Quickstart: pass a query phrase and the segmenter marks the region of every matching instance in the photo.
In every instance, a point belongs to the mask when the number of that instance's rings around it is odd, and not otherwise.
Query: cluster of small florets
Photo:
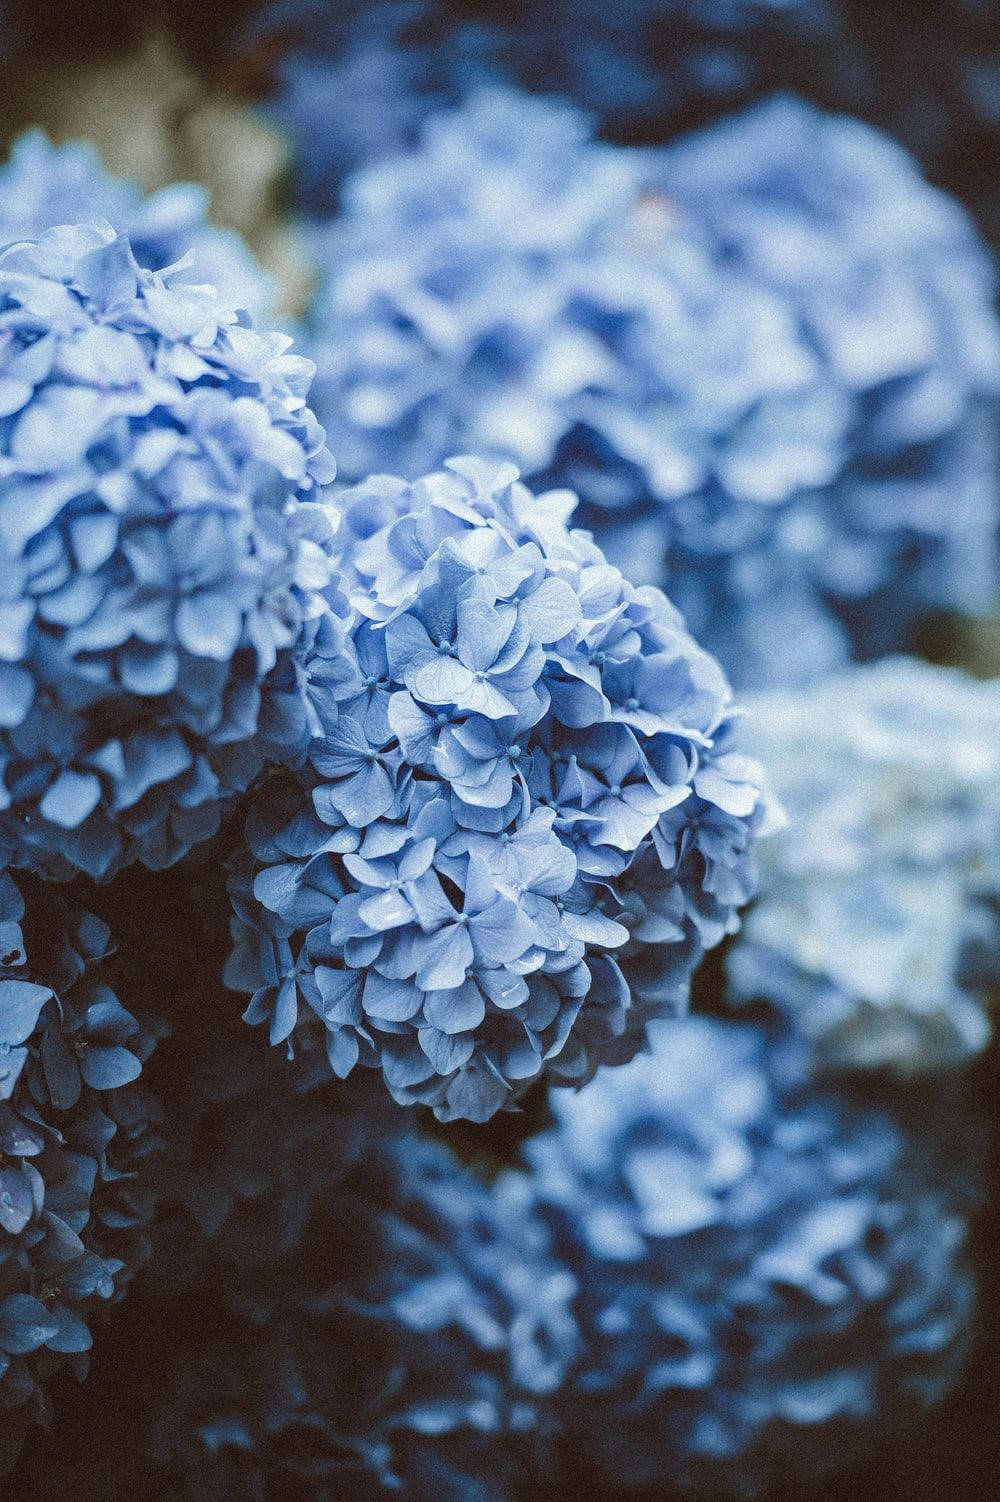
[[[908,157],[873,131],[785,99],[665,151],[630,151],[592,141],[587,117],[562,103],[484,88],[459,109],[429,119],[418,151],[359,173],[346,184],[343,218],[318,234],[317,257],[327,276],[314,308],[310,351],[318,365],[315,399],[344,475],[356,478],[390,467],[415,475],[462,449],[512,458],[537,485],[568,485],[587,499],[584,520],[612,560],[637,581],[664,584],[702,640],[741,684],[812,680],[851,651],[868,652],[900,643],[914,617],[933,607],[980,609],[996,585],[996,485],[986,408],[997,396],[1000,347],[990,263],[962,209],[926,184]]]
[[[786,829],[762,848],[761,894],[726,962],[731,990],[738,1000],[765,999],[783,1012],[828,1064],[847,1067],[892,1065],[907,1072],[959,1062],[983,1049],[990,1035],[983,994],[998,987],[997,954],[1000,937],[1000,685],[908,659],[892,659],[835,676],[805,694],[773,693],[752,698],[742,734],[746,748],[765,762],[789,819]]]
[[[268,756],[298,756],[314,728],[292,651],[319,609],[319,592],[329,580],[327,527],[321,508],[306,504],[334,471],[321,431],[304,402],[311,364],[289,354],[287,337],[256,332],[206,288],[138,268],[126,238],[99,221],[51,230],[36,242],[15,244],[0,255],[0,359],[3,371],[0,428],[0,812],[0,850],[6,862],[61,877],[79,870],[104,878],[133,858],[162,867],[214,832],[226,797],[245,788]]]
[[[541,1228],[529,1221],[506,1221],[492,1194],[441,1145],[416,1139],[382,1093],[382,1109],[349,1083],[296,1091],[289,1069],[271,1068],[260,1099],[258,1072],[242,1073],[254,1040],[232,1054],[229,1039],[211,1041],[205,1025],[205,1046],[218,1082],[201,1104],[190,1089],[184,1103],[198,1119],[181,1196],[201,1227],[161,1220],[157,1257],[108,1341],[110,1359],[84,1396],[87,1452],[97,1444],[122,1458],[105,1481],[109,1502],[140,1494],[211,1502],[327,1496],[369,1502],[392,1494],[457,1502],[499,1502],[512,1496],[512,1475],[544,1447],[550,1427],[548,1406],[576,1354],[572,1277],[550,1260]],[[43,1455],[28,1482],[28,1495],[59,1495],[80,1459],[69,1448]],[[151,1350],[149,1329],[170,1327],[166,1348]],[[247,1110],[262,1129],[243,1129]]]
[[[83,141],[54,146],[40,130],[30,130],[14,142],[8,163],[0,169],[0,246],[19,240],[34,240],[54,227],[100,217],[127,236],[140,266],[157,272],[188,258],[180,280],[213,285],[233,308],[246,308],[255,318],[264,314],[274,298],[274,287],[235,232],[207,224],[208,192],[194,183],[175,183],[145,197],[136,185],[107,173],[92,145]]]
[[[887,1113],[796,1090],[800,1061],[767,1032],[698,1017],[657,1026],[652,1053],[600,1076],[581,1093],[558,1092],[551,1099],[557,1125],[525,1145],[532,1175],[510,1177],[497,1191],[511,1218],[540,1212],[552,1230],[555,1254],[577,1275],[582,1356],[561,1396],[572,1453],[588,1457],[614,1485],[671,1483],[709,1497],[759,1497],[881,1448],[896,1424],[941,1398],[957,1378],[968,1344],[974,1289],[964,1245],[979,1172],[970,1162],[950,1174],[913,1146]]]
[[[464,458],[412,485],[384,476],[342,493],[341,577],[353,616],[348,646],[324,685],[327,724],[298,780],[264,785],[246,828],[251,859],[239,860],[233,882],[236,947],[227,972],[230,985],[253,993],[247,1020],[269,1023],[273,1043],[322,1020],[332,1069],[346,1076],[358,1061],[380,1068],[397,1101],[430,1103],[441,1118],[485,1119],[511,1102],[544,1071],[579,1084],[605,1059],[626,1056],[641,1044],[646,1017],[684,1007],[692,967],[703,952],[736,927],[735,913],[754,888],[751,840],[769,817],[756,764],[728,750],[732,697],[718,665],[694,643],[672,605],[654,588],[633,589],[584,534],[566,527],[576,498],[564,492],[534,498],[510,467]]]
[[[46,1381],[64,1364],[85,1373],[94,1311],[118,1297],[149,1251],[144,1230],[153,1209],[152,1162],[158,1150],[158,1107],[135,1083],[154,1039],[93,973],[110,949],[107,927],[95,917],[69,909],[60,897],[34,891],[27,917],[23,897],[9,874],[0,874],[0,1470],[7,1468],[28,1425],[48,1419]]]

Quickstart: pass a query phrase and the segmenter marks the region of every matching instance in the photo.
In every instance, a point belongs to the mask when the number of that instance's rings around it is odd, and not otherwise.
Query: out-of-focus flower
[[[134,183],[107,174],[93,146],[83,141],[54,147],[40,130],[31,130],[15,141],[8,164],[0,170],[0,244],[35,239],[56,226],[100,218],[128,236],[138,263],[149,270],[162,270],[192,253],[192,262],[185,274],[187,280],[215,285],[235,308],[245,308],[258,319],[273,301],[273,287],[235,232],[207,225],[208,192],[200,185],[178,183],[145,197]]]
[[[903,646],[906,629],[921,613],[938,608],[977,613],[992,605],[997,593],[997,396],[1000,389],[1000,333],[995,310],[996,270],[963,207],[925,181],[911,158],[889,138],[861,122],[828,115],[792,98],[778,98],[674,146],[664,154],[663,189],[692,215],[717,259],[783,298],[803,338],[817,350],[824,370],[850,403],[851,429],[845,465],[834,484],[786,523],[817,590],[835,605],[863,656]],[[693,601],[681,598],[696,631],[700,620]]]
[[[575,1283],[548,1255],[542,1229],[529,1220],[505,1221],[489,1190],[456,1162],[446,1147],[413,1138],[385,1095],[330,1081],[302,1090],[285,1060],[258,1048],[244,1028],[242,1045],[206,1019],[201,1028],[202,1072],[189,1077],[182,1108],[197,1124],[177,1123],[184,1149],[178,1190],[197,1222],[161,1216],[160,1242],[123,1341],[81,1397],[88,1453],[97,1445],[119,1458],[100,1486],[108,1502],[142,1495],[203,1502],[337,1498],[366,1502],[397,1495],[453,1502],[507,1502],[514,1472],[540,1450],[551,1426],[547,1407],[576,1353],[576,1327],[569,1309]],[[25,1476],[26,1496],[59,1495],[81,1458],[53,1447]]]
[[[104,1304],[118,1299],[149,1251],[146,1230],[153,1208],[153,1162],[161,1144],[156,1133],[158,1106],[135,1082],[153,1046],[153,1036],[92,973],[109,952],[109,931],[96,917],[69,909],[60,897],[31,888],[29,911],[10,874],[0,875],[0,1471],[13,1463],[27,1428],[49,1418],[48,1382],[62,1366],[71,1365],[80,1377],[86,1374],[93,1316]]]
[[[698,1017],[656,1025],[653,1051],[619,1070],[606,1071],[578,1094],[555,1093],[556,1127],[525,1145],[532,1173],[508,1177],[497,1190],[512,1219],[540,1211],[552,1228],[554,1251],[577,1276],[582,1357],[561,1398],[570,1454],[589,1459],[616,1486],[668,1482],[710,1498],[768,1496],[809,1482],[884,1446],[895,1425],[937,1401],[955,1381],[967,1350],[974,1286],[966,1250],[967,1218],[977,1194],[975,1152],[941,1161],[882,1111],[799,1089],[800,1063],[783,1043],[757,1030]]]
[[[832,8],[816,0],[730,0],[723,5],[696,0],[626,0],[611,7],[594,0],[560,0],[532,7],[499,3],[443,5],[416,0],[330,6],[319,0],[281,0],[263,5],[242,39],[243,67],[263,74],[267,108],[294,145],[299,202],[313,215],[333,211],[345,173],[414,145],[422,121],[435,109],[459,102],[471,86],[503,82],[575,100],[597,115],[604,135],[619,141],[659,141],[780,87],[806,87],[823,100],[841,103],[860,96],[864,73]]]
[[[924,183],[906,155],[872,131],[783,100],[664,152],[631,151],[591,141],[586,118],[565,104],[489,89],[428,122],[420,150],[352,177],[342,219],[318,234],[318,258],[328,274],[314,311],[311,352],[319,365],[314,397],[346,478],[393,467],[415,475],[462,448],[512,458],[538,485],[569,485],[587,499],[582,519],[628,576],[666,585],[700,640],[717,653],[738,685],[809,681],[849,655],[899,645],[914,617],[936,606],[980,610],[997,587],[995,442],[1000,333],[992,303],[993,269],[960,208]]]
[[[318,0],[281,0],[261,6],[243,35],[237,54],[237,68],[258,75],[263,107],[291,144],[297,205],[314,216],[334,212],[344,175],[355,167],[412,146],[422,121],[437,103],[453,98],[461,77],[462,35],[422,0],[345,0],[333,7]]]
[[[760,895],[726,961],[731,989],[738,999],[764,998],[782,1011],[829,1065],[844,1067],[891,1065],[908,1072],[962,1061],[982,1049],[990,1036],[982,993],[1000,987],[1000,681],[978,683],[957,671],[899,658],[837,675],[805,694],[773,693],[754,698],[742,731],[746,749],[765,763],[789,817],[787,828],[764,846]]]
[[[0,762],[3,768],[0,843],[7,861],[61,877],[80,869],[103,878],[133,858],[162,867],[214,832],[225,797],[245,788],[267,757],[300,755],[312,731],[309,707],[297,677],[292,650],[318,611],[330,571],[325,513],[310,502],[334,470],[321,430],[304,402],[312,365],[288,353],[290,339],[258,333],[209,288],[138,268],[127,239],[99,222],[57,229],[0,254],[3,416],[0,421]]]
[[[55,163],[36,147],[23,155],[13,180],[4,186],[17,213],[49,207],[60,193],[68,195],[64,213],[36,222],[33,234],[57,224],[102,216],[130,235],[140,260],[148,245],[142,234],[149,230],[156,250],[165,236],[187,236],[180,250],[196,249],[201,278],[221,287],[228,276],[240,278],[233,300],[258,315],[297,315],[307,296],[309,277],[296,231],[287,224],[279,201],[290,150],[278,133],[237,99],[195,74],[165,35],[158,31],[118,55],[51,59],[47,53],[15,69],[7,84],[5,119],[14,127],[41,127],[54,141],[72,145]],[[82,154],[80,141],[89,141],[107,170],[125,180],[110,187],[91,153]],[[75,200],[77,192],[95,195],[93,203]],[[143,204],[138,188],[154,194]],[[202,222],[209,213],[215,226],[211,229]],[[251,247],[256,265],[240,241]],[[29,232],[15,223],[16,234]]]
[[[396,1100],[431,1104],[440,1117],[484,1120],[516,1099],[543,1071],[574,1083],[640,1047],[647,1017],[683,1007],[697,958],[736,926],[735,913],[754,888],[753,842],[771,818],[755,762],[729,751],[733,715],[729,685],[659,590],[631,587],[584,534],[566,527],[576,497],[556,492],[535,499],[511,467],[464,457],[411,485],[383,475],[341,494],[340,570],[351,613],[352,656],[303,653],[323,728],[301,776],[265,784],[252,809],[232,884],[236,946],[227,971],[229,985],[253,993],[247,1020],[268,1023],[274,1044],[323,1023],[332,1068],[343,1077],[359,1062],[380,1068]]]

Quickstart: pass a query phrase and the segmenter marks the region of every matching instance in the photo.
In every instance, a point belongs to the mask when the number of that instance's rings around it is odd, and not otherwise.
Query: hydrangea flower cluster
[[[8,873],[0,874],[0,1472],[13,1463],[27,1427],[48,1418],[47,1382],[67,1363],[85,1375],[94,1312],[117,1298],[149,1252],[145,1229],[153,1210],[154,1165],[160,1146],[157,1105],[135,1082],[154,1044],[154,1035],[123,1007],[94,971],[110,950],[108,929],[97,917],[68,908],[59,896],[33,892],[27,916],[23,896]]]
[[[334,658],[306,653],[302,672],[316,676],[327,722],[300,777],[265,783],[246,826],[250,858],[238,859],[232,885],[236,946],[226,975],[230,986],[253,993],[247,1020],[268,1023],[275,1044],[322,1021],[332,1068],[343,1077],[359,1062],[380,1068],[395,1099],[432,1105],[440,1118],[484,1120],[515,1100],[543,1071],[579,1084],[603,1061],[627,1056],[641,1044],[646,1017],[684,1007],[692,967],[728,931],[755,884],[752,843],[771,818],[755,762],[731,754],[732,696],[718,665],[694,643],[672,605],[654,588],[633,589],[584,534],[566,527],[576,498],[564,492],[534,498],[511,467],[465,457],[412,484],[385,475],[342,493],[341,572],[348,640]]]
[[[966,1060],[985,1046],[990,1033],[982,993],[1000,988],[1000,681],[976,682],[957,670],[930,666],[911,659],[891,659],[832,677],[806,694],[772,693],[754,698],[742,731],[747,749],[764,760],[789,819],[786,829],[763,847],[761,893],[726,961],[731,991],[740,1000],[763,998],[782,1011],[826,1063],[839,1067],[893,1066],[908,1072]]]
[[[427,122],[420,150],[355,175],[346,185],[344,216],[317,236],[317,258],[328,274],[313,311],[310,352],[319,366],[314,398],[346,478],[390,467],[415,475],[461,449],[513,459],[537,485],[568,485],[587,499],[584,519],[612,560],[637,581],[665,584],[693,629],[742,686],[811,680],[848,656],[852,645],[864,654],[899,643],[913,617],[938,606],[979,610],[997,585],[994,442],[1000,347],[992,268],[962,210],[924,182],[906,155],[867,128],[781,100],[665,151],[632,151],[592,141],[587,118],[566,105],[491,88]]]
[[[798,100],[779,97],[677,144],[664,153],[663,190],[696,219],[718,259],[784,299],[804,339],[817,348],[825,371],[851,405],[851,434],[846,464],[835,485],[795,517],[796,540],[817,590],[836,603],[863,655],[873,655],[902,645],[904,625],[929,607],[972,612],[988,609],[998,591],[996,445],[1000,358],[995,266],[962,206],[926,182],[911,157],[890,139],[860,121],[825,114]],[[698,630],[699,614],[690,610],[692,629]]]
[[[330,570],[325,512],[311,502],[334,471],[321,429],[304,403],[312,366],[289,352],[286,336],[258,333],[207,289],[173,273],[140,270],[125,237],[99,222],[54,230],[0,253],[0,333],[3,363],[0,441],[0,809],[0,856],[57,878],[81,870],[103,879],[132,859],[163,867],[215,831],[224,799],[245,788],[268,756],[299,756],[313,731],[308,696],[295,667],[294,647],[320,612]]]
[[[594,0],[560,0],[530,9],[492,3],[450,5],[417,0],[395,3],[325,5],[321,0],[276,0],[254,17],[242,43],[246,58],[275,57],[273,75],[266,80],[267,108],[295,144],[299,204],[320,218],[334,211],[345,173],[414,146],[423,120],[443,103],[456,104],[475,85],[506,83],[575,100],[598,114],[605,135],[620,141],[660,141],[686,127],[728,111],[771,89],[801,84],[839,101],[858,93],[862,75],[834,11],[819,0],[733,0],[722,6],[693,0],[625,0],[610,9]]]
[[[184,1221],[161,1227],[158,1254],[140,1291],[110,1335],[110,1358],[83,1396],[82,1444],[123,1457],[104,1481],[108,1502],[138,1495],[202,1502],[327,1497],[363,1502],[399,1495],[453,1502],[509,1502],[512,1475],[546,1444],[548,1405],[576,1353],[572,1278],[549,1259],[540,1226],[504,1220],[489,1191],[442,1146],[405,1132],[399,1111],[333,1081],[297,1093],[287,1069],[267,1067],[264,1097],[259,1097],[261,1051],[244,1028],[245,1044],[235,1044],[235,1073],[226,1066],[232,1040],[202,1038],[224,1092],[208,1083],[202,1103],[188,1090],[197,1119],[182,1200],[196,1212],[201,1237]],[[26,1496],[59,1495],[81,1459],[71,1446],[42,1455],[26,1480]],[[244,1132],[247,1108],[265,1129]],[[210,1197],[204,1200],[205,1167],[211,1171]]]
[[[54,146],[40,130],[30,130],[14,142],[8,163],[0,169],[0,246],[19,240],[34,240],[52,228],[100,217],[128,236],[138,263],[156,272],[179,263],[190,252],[193,260],[183,273],[186,280],[220,287],[234,308],[246,308],[255,319],[265,315],[273,299],[274,287],[235,232],[207,224],[208,193],[194,183],[175,183],[145,197],[135,185],[106,172],[95,149],[85,141]]]
[[[554,1094],[555,1127],[525,1145],[533,1173],[510,1178],[499,1192],[511,1218],[539,1211],[551,1226],[556,1254],[577,1274],[582,1356],[561,1398],[573,1456],[587,1458],[616,1486],[669,1482],[710,1498],[771,1496],[884,1445],[895,1424],[940,1398],[956,1380],[967,1348],[974,1289],[964,1245],[977,1174],[968,1162],[963,1173],[942,1174],[883,1111],[796,1091],[802,1061],[760,1030],[694,1017],[657,1025],[653,1051],[620,1070],[606,1071],[579,1094]]]
[[[293,148],[297,205],[309,214],[324,217],[336,211],[341,182],[350,169],[410,147],[436,99],[454,98],[461,71],[456,66],[460,32],[450,31],[448,45],[442,46],[442,18],[423,0],[344,0],[334,7],[317,0],[276,0],[259,8],[246,28],[240,46],[250,68],[259,55],[274,61],[271,74],[262,80],[266,112],[289,138]]]

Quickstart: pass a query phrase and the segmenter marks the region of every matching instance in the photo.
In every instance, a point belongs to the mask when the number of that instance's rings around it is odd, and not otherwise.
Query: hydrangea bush
[[[632,151],[592,141],[587,118],[567,105],[491,88],[427,122],[419,150],[355,175],[346,185],[343,217],[317,235],[317,255],[327,274],[313,313],[310,351],[319,365],[314,397],[346,479],[389,468],[416,475],[463,448],[513,459],[537,485],[569,485],[587,499],[584,520],[613,560],[638,581],[665,584],[699,639],[716,652],[739,685],[810,681],[849,655],[900,645],[914,619],[935,607],[981,610],[997,587],[995,440],[1000,343],[992,266],[962,209],[926,184],[905,154],[868,128],[782,99],[663,151]]]
[[[275,186],[286,148],[236,102],[254,74],[274,73],[270,109],[288,126],[321,280],[309,333],[320,368],[316,417],[306,403],[314,365],[253,323],[272,293],[239,240],[208,227],[206,194],[177,184],[150,196],[106,173],[93,149],[24,135],[0,173],[0,1472],[19,1501],[514,1502],[540,1491],[673,1486],[711,1499],[785,1494],[871,1458],[953,1387],[968,1346],[975,1287],[965,1241],[979,1180],[958,1070],[988,1039],[987,993],[1000,988],[999,688],[905,660],[847,670],[844,662],[916,641],[929,612],[961,612],[971,633],[997,590],[999,332],[993,267],[966,215],[879,132],[782,95],[684,139],[676,134],[798,76],[842,99],[860,83],[836,13],[819,0],[558,0],[520,19],[492,0],[237,4],[217,28],[188,0],[163,17],[215,78],[196,80],[149,28],[150,6],[0,2],[8,122],[83,110],[146,153],[142,181],[169,181],[182,150],[231,190],[230,211],[263,251],[290,245]],[[697,965],[716,946],[696,985],[711,1008],[746,1002],[754,1022],[684,1018]],[[763,778],[770,763],[793,822],[768,849],[759,899],[756,842],[783,823]],[[907,1082],[828,1076],[857,1064],[936,1076]],[[729,683],[773,688],[744,722]],[[169,1025],[134,1015],[117,999],[150,992]]]
[[[334,471],[322,434],[304,399],[312,368],[282,335],[258,333],[206,288],[172,272],[140,270],[126,238],[97,220],[10,246],[0,256],[0,311],[3,369],[0,441],[0,855],[45,874],[107,876],[132,859],[162,867],[215,831],[225,799],[246,788],[267,758],[301,755],[312,731],[308,699],[292,655],[301,633],[318,612],[330,571],[325,513],[311,502]]]
[[[340,575],[347,595],[335,625],[344,638],[336,655],[305,653],[303,673],[316,677],[326,723],[301,773],[265,783],[252,808],[232,881],[235,947],[227,973],[229,985],[253,993],[247,1020],[268,1023],[274,1044],[323,1025],[332,1068],[343,1077],[359,1062],[379,1068],[397,1101],[429,1103],[440,1117],[484,1120],[516,1099],[543,1071],[578,1085],[603,1061],[627,1057],[640,1045],[648,1016],[682,1009],[697,958],[732,929],[755,883],[752,840],[771,820],[755,763],[728,750],[733,717],[730,689],[715,661],[695,645],[669,601],[655,588],[632,589],[585,535],[566,526],[576,499],[564,491],[535,498],[508,467],[465,457],[412,484],[383,475],[341,494]]]
[[[884,1449],[896,1426],[939,1399],[956,1380],[968,1347],[974,1288],[965,1245],[968,1214],[978,1193],[974,1163],[942,1165],[882,1110],[800,1091],[801,1063],[794,1049],[756,1029],[694,1017],[656,1026],[653,1052],[597,1077],[583,1092],[554,1094],[555,1127],[525,1145],[532,1174],[510,1177],[499,1192],[511,1218],[539,1212],[550,1225],[555,1252],[577,1277],[582,1356],[560,1397],[569,1450],[618,1487],[667,1482],[710,1498],[768,1496]]]
[[[139,265],[157,271],[173,266],[190,253],[193,258],[182,279],[214,285],[235,308],[246,308],[256,319],[266,314],[276,290],[235,232],[207,224],[208,192],[194,183],[175,183],[145,197],[134,184],[108,174],[92,146],[83,141],[54,146],[40,130],[29,130],[14,142],[8,163],[0,169],[0,246],[19,240],[33,240],[55,227],[101,216],[128,237]]]
[[[766,764],[790,820],[780,835],[763,845],[761,893],[726,961],[731,992],[738,1000],[765,999],[781,1011],[827,1063],[837,1066],[894,1066],[908,1072],[962,1061],[985,1047],[990,1032],[983,993],[1000,988],[1000,682],[976,682],[959,671],[899,658],[836,675],[803,694],[775,693],[753,697],[742,730],[746,749]]]
[[[28,1427],[50,1418],[48,1384],[60,1367],[71,1366],[81,1378],[86,1374],[95,1312],[118,1298],[149,1252],[147,1228],[153,1209],[156,1161],[162,1144],[158,1135],[159,1107],[136,1081],[155,1041],[153,1032],[129,1013],[96,972],[111,949],[107,928],[100,920],[29,884],[30,906],[8,872],[0,875],[0,1472],[13,1462]]]

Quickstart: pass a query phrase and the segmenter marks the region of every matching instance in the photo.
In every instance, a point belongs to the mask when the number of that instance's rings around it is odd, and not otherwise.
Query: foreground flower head
[[[801,695],[771,693],[751,699],[744,732],[747,750],[764,761],[790,819],[786,828],[763,848],[762,891],[726,961],[731,991],[738,1000],[764,999],[782,1011],[828,1065],[854,1067],[891,1065],[907,1072],[959,1062],[982,1050],[990,1035],[983,994],[1000,986],[1000,685],[908,659],[894,659],[845,672]]]
[[[900,646],[913,621],[932,608],[981,610],[997,586],[995,440],[1000,344],[991,264],[961,208],[925,183],[910,158],[875,131],[787,99],[775,101],[663,151],[634,151],[593,141],[588,117],[564,104],[493,88],[427,120],[419,149],[355,175],[346,185],[344,216],[317,235],[317,257],[327,276],[313,313],[310,351],[318,365],[315,399],[346,478],[390,467],[415,475],[461,449],[511,458],[538,485],[569,485],[587,501],[583,518],[611,559],[634,579],[663,585],[738,685],[809,681],[850,655]]]
[[[728,750],[733,720],[730,690],[717,664],[690,638],[678,614],[658,589],[631,587],[583,533],[566,527],[576,499],[565,491],[535,498],[510,467],[464,457],[413,484],[383,475],[341,494],[340,566],[350,648],[304,654],[324,726],[301,775],[266,781],[253,805],[232,883],[236,946],[227,972],[229,985],[254,993],[246,1018],[269,1024],[272,1043],[324,1026],[331,1067],[346,1076],[358,1062],[380,1068],[396,1100],[431,1104],[440,1117],[484,1120],[513,1101],[544,1071],[574,1084],[640,1046],[647,1017],[684,1008],[692,969],[704,951],[731,931],[754,886],[753,840],[770,819],[757,764]]]
[[[246,308],[256,319],[265,313],[274,299],[274,287],[235,232],[207,224],[208,192],[194,183],[175,183],[145,197],[136,185],[106,172],[94,147],[83,141],[54,146],[39,129],[24,133],[13,145],[8,163],[0,169],[0,246],[24,239],[34,240],[53,227],[99,218],[109,221],[116,230],[127,235],[138,263],[149,270],[162,270],[192,253],[183,280],[214,285],[234,308]]]
[[[95,1311],[118,1298],[149,1251],[145,1229],[152,1212],[158,1107],[135,1082],[153,1046],[153,1037],[93,973],[110,949],[107,927],[94,916],[68,908],[61,898],[28,885],[30,907],[8,873],[0,874],[0,1471],[12,1464],[28,1426],[49,1419],[47,1383],[66,1364],[85,1376]]]
[[[61,877],[79,870],[104,878],[133,858],[159,868],[214,831],[225,798],[245,787],[268,756],[297,756],[310,736],[309,715],[291,654],[328,578],[327,525],[312,499],[334,470],[321,430],[304,403],[312,366],[289,353],[287,337],[256,332],[209,288],[186,282],[183,269],[140,270],[126,238],[99,222],[51,230],[35,242],[13,244],[0,255],[0,359],[3,367],[0,433],[0,808],[0,851],[7,861]]]
[[[601,1075],[581,1092],[553,1095],[556,1126],[526,1145],[532,1173],[509,1179],[498,1191],[512,1218],[541,1212],[552,1230],[556,1255],[577,1275],[582,1357],[561,1397],[571,1453],[586,1457],[617,1487],[668,1482],[707,1497],[763,1497],[881,1450],[896,1424],[936,1402],[954,1383],[968,1347],[974,1287],[965,1246],[967,1219],[977,1192],[972,1143],[966,1160],[923,1144],[928,1115],[914,1140],[885,1112],[800,1090],[800,1062],[775,1037],[727,1023],[691,1017],[656,1026],[653,1053]]]

